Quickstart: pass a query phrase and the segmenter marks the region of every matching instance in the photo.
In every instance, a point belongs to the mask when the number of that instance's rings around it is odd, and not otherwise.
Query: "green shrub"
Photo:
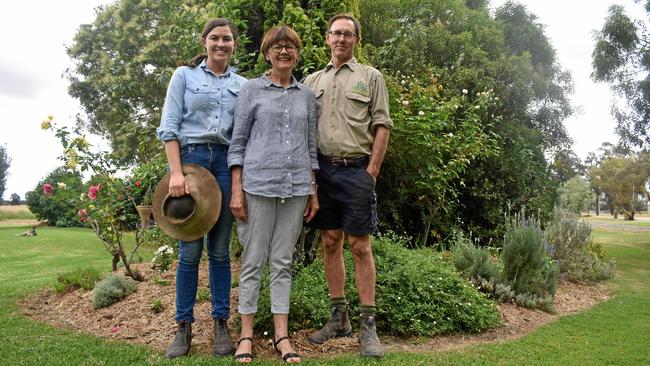
[[[90,268],[85,269],[78,269],[70,272],[62,273],[57,276],[57,280],[54,286],[55,291],[58,293],[65,293],[81,288],[85,290],[91,290],[95,287],[95,283],[100,280],[101,274],[97,270]]]
[[[78,208],[77,203],[79,196],[84,191],[80,173],[69,172],[65,167],[59,167],[52,171],[35,186],[33,191],[27,192],[26,197],[27,204],[31,212],[40,220],[47,220],[51,226],[65,227],[76,226],[82,226],[77,213]],[[45,194],[43,188],[46,184],[50,186],[52,190],[49,196]]]
[[[170,285],[170,281],[166,279],[162,279],[162,278],[157,277],[153,279],[152,278],[152,282],[157,285],[162,286],[166,286]]]
[[[155,313],[159,313],[163,311],[164,310],[164,306],[161,299],[157,298],[155,298],[154,300],[153,298],[151,305],[150,304],[150,309]]]
[[[453,249],[454,263],[457,270],[474,281],[481,279],[492,280],[498,278],[499,271],[496,265],[493,261],[488,249],[486,248],[476,246],[470,243],[469,243],[455,245]]]
[[[502,254],[503,269],[502,276],[504,283],[509,285],[517,295],[526,295],[534,297],[552,299],[555,293],[558,270],[557,264],[545,255],[544,248],[544,234],[538,221],[533,218],[527,219],[522,215],[517,215],[507,222]]]
[[[97,283],[93,292],[92,303],[95,309],[106,307],[118,302],[136,290],[136,282],[129,278],[113,273],[112,273],[103,280]]]
[[[165,245],[157,249],[153,256],[151,264],[153,269],[156,269],[162,272],[167,271],[170,267],[173,262],[177,257],[177,256],[173,248],[169,246]]]
[[[172,248],[178,253],[178,241],[170,237],[162,231],[159,227],[154,225],[147,228],[141,229],[138,234],[139,236],[139,240],[142,246],[152,248],[158,248],[163,246],[167,246]]]
[[[605,261],[602,246],[593,243],[591,239],[591,226],[586,222],[579,219],[579,215],[565,210],[556,209],[552,220],[546,230],[547,252],[558,262],[560,274],[565,278],[575,281],[591,283],[613,278],[615,265],[613,261]]]
[[[403,336],[428,336],[436,334],[462,331],[475,332],[497,326],[500,322],[500,316],[494,304],[459,276],[450,265],[442,261],[434,251],[427,249],[410,250],[405,248],[405,240],[394,235],[378,236],[373,241],[377,278],[377,328],[380,333]],[[329,319],[330,305],[322,260],[318,259],[314,263],[299,270],[294,278],[291,296],[290,327],[294,329],[319,328]],[[269,331],[273,329],[269,298],[268,273],[264,273],[262,281],[257,319],[257,331]],[[354,284],[354,266],[352,257],[347,249],[345,253],[346,272],[346,295],[351,306],[352,322],[358,321],[359,307],[358,293]]]
[[[196,298],[197,302],[205,302],[210,301],[210,289],[206,287],[200,287],[199,289],[198,287]]]

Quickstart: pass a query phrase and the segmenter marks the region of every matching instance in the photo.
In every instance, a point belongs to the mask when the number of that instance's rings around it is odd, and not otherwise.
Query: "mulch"
[[[162,353],[175,334],[174,307],[175,269],[160,273],[150,268],[149,264],[136,264],[135,266],[147,280],[138,284],[136,292],[128,296],[125,300],[106,308],[94,309],[91,303],[92,292],[77,290],[64,294],[57,294],[49,288],[19,300],[22,313],[29,318],[57,327],[61,327],[100,337],[146,345]],[[611,297],[605,285],[590,286],[561,281],[558,285],[555,300],[556,314],[551,314],[538,310],[529,309],[506,303],[498,305],[504,324],[498,328],[476,334],[456,334],[422,338],[380,337],[387,352],[433,352],[457,349],[468,345],[514,339],[521,337],[561,317],[586,310]],[[313,346],[305,338],[315,329],[305,329],[291,335],[294,349],[305,358],[325,358],[347,353],[352,354],[358,352],[356,337],[332,340],[321,346]],[[196,303],[194,311],[195,319],[193,326],[192,353],[211,354],[213,324],[210,315],[210,301]],[[278,358],[272,346],[272,334],[256,337],[254,347],[256,357],[265,359]],[[207,262],[201,262],[199,288],[208,286]],[[239,316],[232,316],[229,325],[233,339],[237,338]],[[236,310],[238,291],[234,288],[231,297],[231,314],[238,314]],[[165,308],[157,314],[151,310],[151,303],[158,298]],[[233,264],[233,273],[237,272],[237,266]],[[167,285],[156,284],[167,280]]]

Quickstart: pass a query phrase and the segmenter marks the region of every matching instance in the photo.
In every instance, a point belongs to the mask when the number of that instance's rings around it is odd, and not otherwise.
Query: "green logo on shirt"
[[[368,85],[362,81],[358,81],[355,85],[352,86],[351,91],[356,93],[359,94],[367,96],[368,94]]]

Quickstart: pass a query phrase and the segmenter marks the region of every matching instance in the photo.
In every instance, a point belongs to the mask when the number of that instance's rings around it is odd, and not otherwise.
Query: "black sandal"
[[[277,346],[279,343],[285,340],[289,340],[289,336],[285,336],[273,341],[273,344],[276,351],[281,354],[282,360],[283,362],[288,363],[287,360],[290,358],[297,358],[301,360],[302,362],[301,356],[298,354],[293,352],[289,352],[283,355],[282,356],[281,352]]]
[[[252,361],[254,357],[252,353],[244,353],[240,354],[235,354],[234,356],[234,360],[238,361],[243,359],[248,358]],[[253,344],[253,338],[251,337],[243,337],[239,339],[238,344],[242,342],[243,341],[250,341],[251,343],[251,350],[252,352]],[[241,362],[239,363],[243,363],[245,362]]]

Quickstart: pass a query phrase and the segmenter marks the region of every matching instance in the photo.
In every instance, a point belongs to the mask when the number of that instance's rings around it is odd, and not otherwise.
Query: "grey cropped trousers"
[[[238,310],[240,314],[253,314],[257,312],[261,277],[264,268],[268,260],[270,271],[271,313],[276,314],[288,314],[290,306],[290,295],[292,279],[291,274],[292,257],[296,249],[295,246],[301,231],[304,210],[306,205],[308,196],[302,196],[286,198],[268,197],[245,193],[248,217],[247,223],[237,219],[237,229],[240,242],[243,246],[239,284],[239,303]]]

